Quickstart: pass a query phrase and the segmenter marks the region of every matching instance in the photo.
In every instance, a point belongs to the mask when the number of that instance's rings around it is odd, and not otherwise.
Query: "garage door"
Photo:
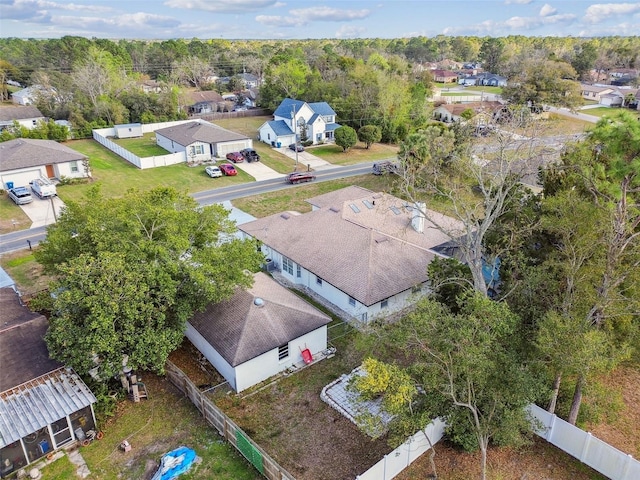
[[[28,187],[30,182],[35,179],[40,177],[40,170],[36,169],[37,170],[26,171],[22,171],[18,173],[12,173],[2,174],[1,178],[2,180],[2,187],[6,188],[8,182],[13,182],[13,186],[24,186]]]
[[[228,153],[233,152],[237,152],[245,148],[251,148],[252,144],[251,140],[246,140],[246,141],[221,144],[217,144],[217,156],[224,157]]]

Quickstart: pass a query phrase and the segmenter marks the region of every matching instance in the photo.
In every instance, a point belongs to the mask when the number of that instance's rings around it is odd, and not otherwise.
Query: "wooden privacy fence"
[[[274,460],[226,415],[204,394],[189,379],[182,371],[171,362],[167,361],[165,368],[167,378],[184,394],[188,397],[201,413],[207,422],[215,428],[221,436],[233,446],[264,476],[270,480],[294,480],[296,479]]]

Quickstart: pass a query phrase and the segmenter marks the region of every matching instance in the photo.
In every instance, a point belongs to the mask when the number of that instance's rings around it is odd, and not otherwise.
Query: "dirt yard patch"
[[[361,432],[350,422],[319,399],[320,389],[315,385],[326,385],[342,373],[349,371],[361,361],[355,354],[343,350],[334,357],[291,375],[247,395],[228,395],[221,392],[215,396],[216,403],[277,461],[298,480],[351,480],[368,469],[391,450],[384,439],[372,440]],[[504,448],[491,448],[488,456],[489,478],[504,480],[605,480],[603,476],[538,437],[534,437],[532,444],[522,449]],[[640,373],[633,366],[621,368],[614,374],[607,377],[607,388],[623,390],[625,406],[613,423],[588,428],[594,435],[637,457],[640,446]],[[438,478],[442,480],[465,480],[479,477],[479,454],[464,453],[444,440],[436,446],[436,465]],[[205,386],[221,383],[213,367],[204,366],[187,344],[172,355],[171,360],[191,376],[196,384]],[[399,476],[399,480],[426,478],[431,472],[428,456],[424,454]]]

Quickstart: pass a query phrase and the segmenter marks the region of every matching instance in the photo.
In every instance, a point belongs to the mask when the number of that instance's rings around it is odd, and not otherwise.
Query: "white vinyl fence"
[[[586,432],[574,426],[541,408],[533,404],[528,407],[530,414],[541,423],[542,427],[534,432],[554,445],[612,480],[640,480],[640,462],[628,454],[624,453]]]
[[[401,445],[393,451],[386,455],[377,463],[364,473],[356,477],[356,480],[391,480],[412,463],[416,459],[426,452],[442,438],[445,428],[445,423],[439,419],[435,419],[423,430],[418,432],[408,439]]]
[[[116,133],[115,128],[105,128],[101,129],[95,129],[92,131],[94,140],[101,144],[140,169],[144,169],[170,165],[187,162],[187,158],[185,152],[170,153],[165,155],[161,155],[141,158],[107,138],[108,137],[114,137]],[[142,132],[145,133],[153,132],[159,129],[194,121],[198,122],[201,120],[182,120],[177,121],[142,125]]]

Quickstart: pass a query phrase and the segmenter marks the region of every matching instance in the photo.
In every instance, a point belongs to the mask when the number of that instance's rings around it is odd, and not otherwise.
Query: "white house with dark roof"
[[[86,156],[53,140],[27,139],[20,138],[0,143],[0,180],[3,187],[9,182],[13,182],[14,186],[27,186],[32,180],[43,177],[51,179],[88,177],[90,173],[86,168]]]
[[[181,152],[185,153],[189,161],[196,161],[209,160],[215,157],[224,157],[227,153],[240,151],[245,148],[252,148],[253,144],[251,139],[243,135],[204,121],[193,121],[160,129],[155,131],[156,141],[159,146],[172,153]]]
[[[274,113],[274,119],[263,124],[259,129],[258,139],[275,147],[278,142],[282,145],[286,145],[299,142],[303,134],[306,129],[306,137],[314,144],[333,142],[334,138],[334,131],[341,126],[335,122],[336,118],[336,113],[327,102],[321,102],[309,103],[298,100],[284,99]]]
[[[263,273],[255,273],[253,286],[246,290],[240,289],[228,300],[208,306],[206,310],[195,314],[187,323],[186,336],[229,383],[237,393],[294,366],[304,362],[303,351],[314,357],[327,349],[327,324],[331,321],[329,317]]]
[[[30,129],[36,127],[39,121],[46,121],[45,116],[33,105],[24,106],[18,105],[2,105],[0,108],[0,131],[1,131],[13,126],[15,120],[20,125]]]
[[[426,290],[428,264],[437,256],[444,256],[437,250],[451,240],[423,217],[409,204],[391,195],[373,192],[357,186],[349,187],[309,199],[314,209],[308,213],[286,212],[265,217],[238,226],[240,231],[261,243],[262,252],[287,280],[322,297],[355,319],[367,321],[379,315],[400,310],[413,302],[418,294]],[[464,227],[455,220],[435,212],[430,212],[438,222],[463,235]]]

